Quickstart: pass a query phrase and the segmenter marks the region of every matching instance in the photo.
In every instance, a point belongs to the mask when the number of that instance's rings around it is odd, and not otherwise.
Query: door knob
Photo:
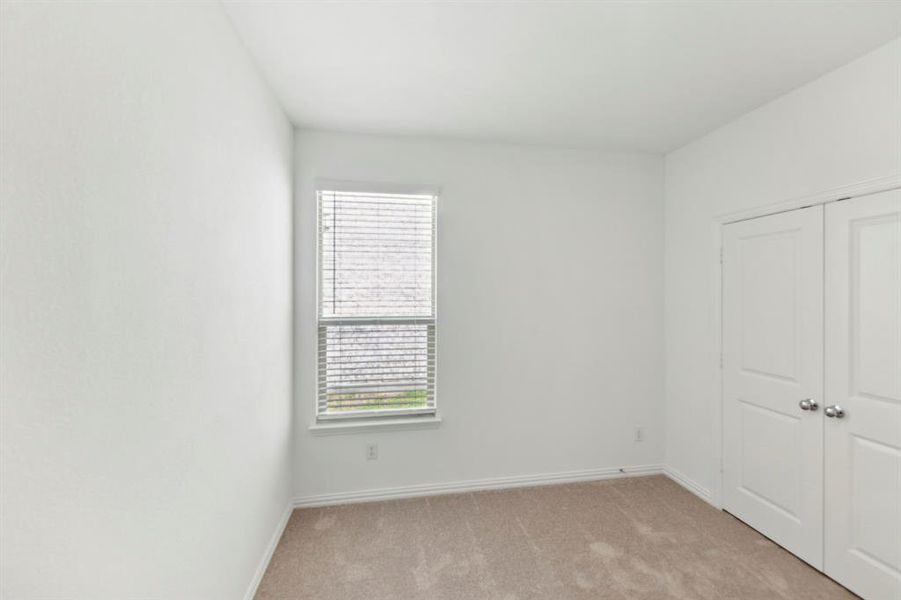
[[[804,399],[799,402],[799,406],[802,410],[807,411],[816,411],[819,405],[815,400],[809,399]]]
[[[830,418],[842,418],[846,415],[842,407],[838,405],[832,405],[827,407],[826,407],[824,411],[826,416]]]

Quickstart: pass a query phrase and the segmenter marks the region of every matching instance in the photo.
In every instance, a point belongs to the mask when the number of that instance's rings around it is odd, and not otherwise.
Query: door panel
[[[798,403],[808,398],[822,406],[823,363],[822,359],[823,207],[813,207],[724,226],[723,296],[724,508],[819,569],[822,565],[822,410],[802,410]]]
[[[825,401],[844,408],[844,418],[825,418],[825,485],[826,507],[825,566],[827,574],[867,599],[901,599],[901,191],[896,190],[831,204],[826,209],[826,372]]]
[[[742,490],[760,502],[796,522],[801,518],[802,507],[800,486],[802,467],[797,461],[783,459],[787,456],[798,456],[800,452],[799,441],[801,436],[799,432],[800,419],[742,401],[741,430],[742,447],[740,472],[741,476],[740,486]],[[754,444],[754,451],[746,451],[745,444]]]

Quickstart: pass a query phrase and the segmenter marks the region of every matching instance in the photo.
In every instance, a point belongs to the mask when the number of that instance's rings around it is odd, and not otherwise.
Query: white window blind
[[[383,194],[333,191],[319,191],[318,196],[319,218],[318,394],[317,411],[319,419],[425,414],[435,412],[435,268],[436,197],[432,195]]]

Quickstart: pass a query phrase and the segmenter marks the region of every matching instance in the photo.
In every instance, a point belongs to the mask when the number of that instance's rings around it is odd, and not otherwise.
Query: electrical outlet
[[[366,460],[378,460],[378,444],[371,443],[366,445]]]
[[[634,438],[635,442],[643,442],[645,437],[644,427],[640,426],[635,427]]]

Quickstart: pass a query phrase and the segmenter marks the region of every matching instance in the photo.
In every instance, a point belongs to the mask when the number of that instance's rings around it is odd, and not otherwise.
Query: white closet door
[[[839,406],[845,414],[825,419],[825,495],[826,509],[825,570],[831,577],[868,599],[901,600],[901,191],[897,190],[830,204],[826,209],[826,371],[825,404]],[[831,408],[826,416],[835,414]]]
[[[819,206],[745,221],[724,226],[723,303],[723,416],[724,508],[817,568],[822,568],[823,420],[822,416],[823,348],[823,209]]]

